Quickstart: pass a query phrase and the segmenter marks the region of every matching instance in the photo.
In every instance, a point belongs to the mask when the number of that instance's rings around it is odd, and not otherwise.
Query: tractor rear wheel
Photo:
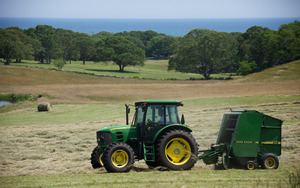
[[[103,153],[101,153],[98,151],[98,147],[95,147],[95,148],[91,154],[91,163],[93,168],[96,169],[102,167],[103,167],[102,157]]]
[[[261,167],[264,169],[277,169],[279,165],[279,161],[276,155],[275,155],[271,153],[267,153],[263,155],[261,159]]]
[[[189,170],[193,167],[197,160],[198,149],[197,144],[193,136],[189,133],[182,130],[174,130],[167,132],[157,141],[156,155],[157,163],[168,168],[172,170]]]
[[[128,144],[119,142],[117,142],[108,146],[105,150],[102,158],[105,169],[109,172],[127,172],[131,170],[133,166],[134,160],[134,153],[132,149]]]

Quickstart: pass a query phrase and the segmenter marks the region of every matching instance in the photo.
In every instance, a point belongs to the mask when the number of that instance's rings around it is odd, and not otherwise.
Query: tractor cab
[[[133,124],[139,129],[144,142],[147,143],[152,143],[158,131],[169,125],[176,125],[181,124],[180,120],[179,119],[177,106],[183,106],[183,103],[180,101],[142,101],[140,102],[136,102],[135,105],[136,109],[133,121],[132,125]]]

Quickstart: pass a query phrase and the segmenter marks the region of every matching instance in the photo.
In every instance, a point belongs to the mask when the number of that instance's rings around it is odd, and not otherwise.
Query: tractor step
[[[143,144],[144,154],[144,160],[147,161],[151,162],[155,162],[155,156],[154,145],[150,144]]]

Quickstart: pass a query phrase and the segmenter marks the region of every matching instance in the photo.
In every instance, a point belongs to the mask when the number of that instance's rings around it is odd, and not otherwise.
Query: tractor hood
[[[115,142],[122,142],[126,143],[127,142],[129,138],[137,138],[137,130],[136,126],[132,125],[120,125],[122,126],[118,126],[108,127],[97,131],[97,139],[98,145],[108,145]]]
[[[113,133],[119,131],[123,131],[121,132],[128,130],[126,131],[131,131],[133,128],[135,131],[136,127],[137,126],[131,125],[121,125],[119,126],[107,127],[99,130],[96,132],[109,132]]]

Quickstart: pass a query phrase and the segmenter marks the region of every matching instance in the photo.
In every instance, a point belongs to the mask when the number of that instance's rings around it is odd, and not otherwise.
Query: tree
[[[93,34],[91,37],[97,41],[98,41],[105,38],[113,36],[114,34],[109,32],[103,31],[100,32],[96,34]]]
[[[22,32],[22,30],[15,28],[9,28],[7,29],[0,29],[0,57],[4,58],[6,60],[5,64],[10,66],[11,59],[16,59],[18,63],[22,61],[20,60],[24,58],[30,59],[30,58],[33,54],[33,50],[32,45],[36,42],[32,40],[32,39]]]
[[[33,45],[32,45],[34,53],[33,52],[34,60],[39,61],[43,58],[45,57],[42,56],[42,52],[46,51],[45,50],[42,46],[41,42],[38,38],[36,32],[36,28],[30,28],[22,31],[24,32],[24,33],[32,39],[32,41]]]
[[[62,69],[65,64],[66,64],[65,60],[61,59],[55,59],[57,60],[53,60],[53,65],[59,69]]]
[[[232,46],[235,43],[229,43],[228,40],[229,37],[228,34],[222,33],[217,32],[204,29],[196,29],[189,32],[181,41],[178,51],[177,55],[173,57],[169,60],[169,70],[174,69],[181,72],[189,72],[198,73],[203,75],[205,79],[209,79],[211,74],[216,72],[220,70],[225,62],[232,57],[235,53]],[[234,51],[228,54],[228,50]]]
[[[164,57],[170,57],[172,54],[172,50],[171,46],[175,41],[175,37],[167,36],[157,36],[155,37],[154,37],[148,42],[146,52],[146,56],[157,57],[157,58]]]
[[[256,63],[253,61],[254,62],[241,61],[243,62],[239,62],[239,70],[238,68],[237,73],[244,76],[248,74],[252,73],[256,71],[257,67]]]
[[[241,61],[248,61],[250,62],[255,61],[258,67],[258,70],[262,70],[268,67],[269,67],[272,62],[268,62],[268,57],[270,53],[270,49],[268,48],[272,48],[276,47],[270,43],[271,39],[273,35],[271,35],[273,31],[267,28],[264,28],[260,26],[253,26],[248,29],[242,36],[242,38],[240,46],[240,51]]]
[[[82,63],[85,64],[85,61],[90,59],[92,56],[94,52],[94,47],[95,43],[93,39],[87,34],[80,33],[77,38],[77,46],[79,50],[80,55],[80,59],[84,62]]]
[[[298,21],[294,21],[293,23],[285,24],[281,25],[278,31],[279,39],[279,49],[278,54],[280,54],[281,59],[281,63],[283,63],[298,59],[300,59],[300,22]]]
[[[46,59],[46,63],[49,64],[51,63],[51,59],[58,55],[59,53],[59,47],[57,41],[56,34],[56,30],[52,26],[46,25],[37,25],[35,29],[35,33],[40,41],[42,45],[43,49],[40,53],[40,57],[41,63],[44,63],[44,59]]]
[[[76,34],[72,31],[70,30],[58,29],[57,28],[56,33],[61,51],[62,55],[62,57],[64,61],[69,60],[69,61],[71,65],[71,60],[77,59],[79,55],[78,46],[77,48],[76,41]]]
[[[125,67],[127,66],[144,65],[145,55],[144,51],[123,37],[115,37],[117,36],[113,37],[106,38],[102,40],[97,43],[96,48],[95,61],[112,61],[119,66],[119,72],[123,72]]]
[[[165,34],[158,34],[157,32],[150,30],[146,31],[134,31],[128,32],[124,31],[124,32],[117,33],[113,36],[120,36],[124,37],[128,39],[127,37],[132,37],[141,41],[142,41],[143,45],[146,46],[147,46],[148,43],[153,37],[161,35],[165,36]],[[131,40],[129,41],[132,41],[135,45],[136,43]],[[136,46],[140,47],[139,45]]]

